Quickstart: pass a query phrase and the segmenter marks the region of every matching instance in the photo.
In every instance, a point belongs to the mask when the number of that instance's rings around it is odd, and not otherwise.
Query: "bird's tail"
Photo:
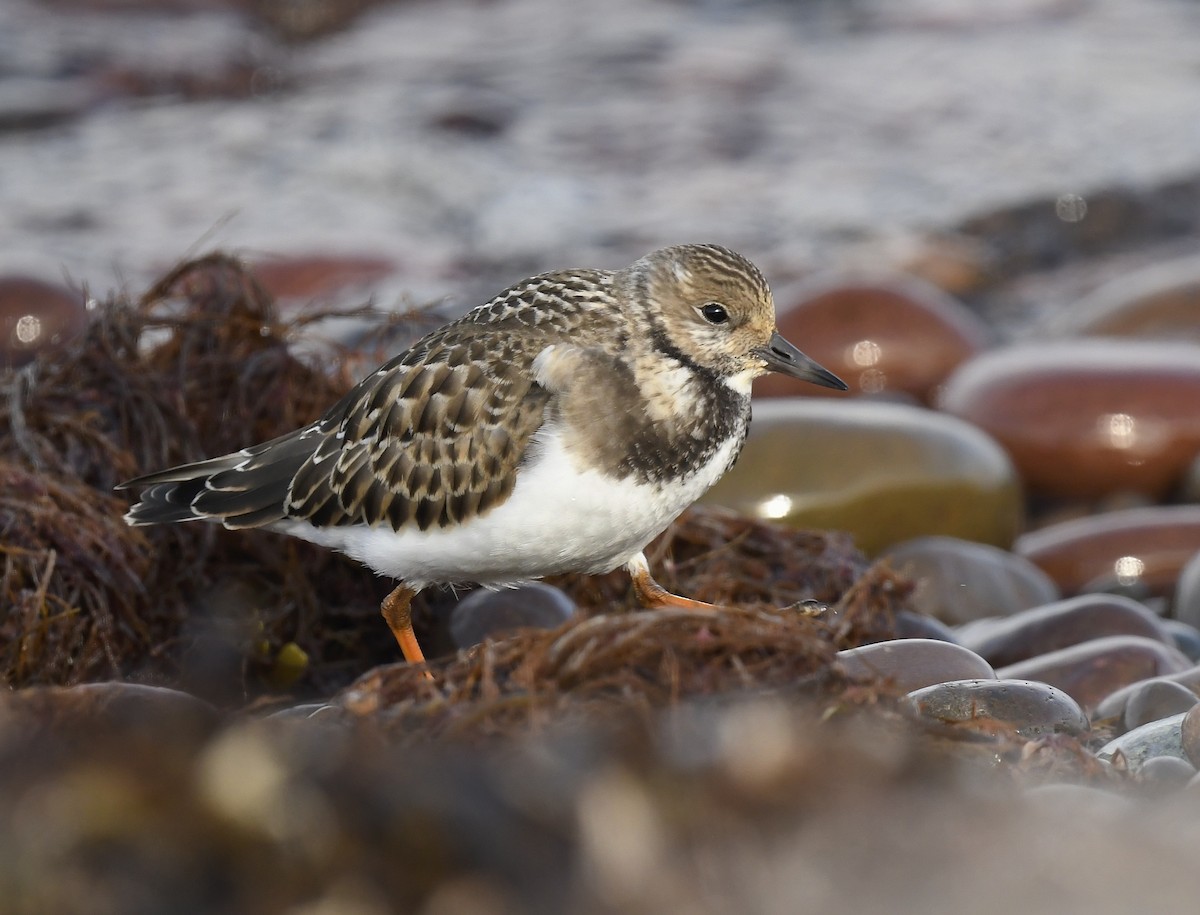
[[[146,487],[139,499],[124,516],[127,523],[134,526],[201,520],[217,521],[230,529],[268,526],[287,517],[287,501],[291,480],[313,451],[313,441],[296,432],[242,451],[203,461],[182,465],[133,479],[117,486],[118,490]]]

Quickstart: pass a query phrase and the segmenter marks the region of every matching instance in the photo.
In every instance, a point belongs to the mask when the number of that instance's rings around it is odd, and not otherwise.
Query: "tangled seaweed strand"
[[[289,641],[299,642],[317,662],[313,683],[344,681],[364,652],[340,630],[361,631],[359,616],[375,616],[381,586],[350,561],[315,547],[256,532],[236,538],[205,524],[131,530],[120,519],[128,500],[111,492],[115,484],[143,472],[230,451],[278,435],[321,415],[352,383],[341,357],[325,371],[295,357],[288,343],[299,326],[332,315],[373,316],[371,309],[316,313],[282,324],[271,299],[237,258],[214,254],[176,266],[135,303],[116,296],[98,308],[86,334],[57,360],[36,362],[0,381],[0,443],[5,498],[0,505],[0,549],[5,557],[2,677],[10,685],[76,682],[103,677],[177,679],[187,666],[212,667],[212,660],[188,655],[197,643],[221,643],[236,699],[249,665],[269,666],[275,650]],[[198,621],[195,607],[216,589],[219,595],[251,593],[251,606],[220,606]]]
[[[829,689],[842,681],[832,660],[836,650],[892,634],[891,619],[908,596],[912,586],[885,566],[875,566],[862,575],[834,607],[815,613],[805,608],[732,608],[711,614],[669,610],[607,613],[573,620],[552,631],[526,631],[497,642],[489,641],[436,667],[435,682],[424,679],[419,669],[403,663],[374,669],[343,692],[336,704],[357,716],[367,716],[393,740],[412,743],[442,737],[477,738],[525,731],[569,719],[594,720],[615,709],[650,713],[682,699],[770,689],[806,690]],[[691,530],[696,521],[685,519],[680,527]]]

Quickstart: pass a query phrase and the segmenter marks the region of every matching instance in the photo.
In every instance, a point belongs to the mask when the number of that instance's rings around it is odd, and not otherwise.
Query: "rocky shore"
[[[0,10],[0,193],[11,217],[0,229],[0,759],[0,911],[374,913],[661,912],[1112,912],[1194,909],[1200,770],[1200,190],[1194,57],[1200,19],[1186,4],[1015,0],[981,10],[966,2],[617,4],[605,18],[533,0],[481,3],[46,2]],[[704,238],[743,248],[773,280],[783,333],[851,384],[848,394],[818,396],[773,378],[758,389],[751,437],[735,470],[648,550],[664,586],[730,608],[714,617],[636,609],[625,576],[565,577],[508,592],[425,593],[414,617],[435,680],[400,662],[377,610],[388,585],[343,558],[265,533],[125,527],[117,483],[142,471],[235,449],[311,421],[368,369],[458,309],[537,268],[621,263],[660,244]]]

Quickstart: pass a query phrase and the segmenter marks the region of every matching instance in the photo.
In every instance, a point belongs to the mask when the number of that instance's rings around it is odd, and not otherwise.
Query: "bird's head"
[[[627,271],[632,300],[641,308],[653,347],[715,372],[734,388],[748,392],[751,379],[775,370],[829,388],[846,390],[845,383],[804,354],[778,333],[773,299],[768,284],[756,266],[737,253],[721,246],[696,244],[670,247],[653,252],[633,264]]]

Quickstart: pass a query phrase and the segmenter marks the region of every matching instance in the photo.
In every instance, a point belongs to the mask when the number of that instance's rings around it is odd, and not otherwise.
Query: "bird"
[[[713,611],[713,605],[671,593],[653,580],[644,548],[735,464],[751,422],[751,381],[774,371],[843,391],[846,384],[779,334],[770,285],[752,261],[719,244],[683,244],[655,250],[622,270],[568,269],[529,277],[423,338],[369,374],[312,424],[237,452],[140,476],[116,487],[143,490],[124,518],[134,526],[203,520],[234,529],[263,528],[338,550],[396,583],[380,609],[406,661],[422,665],[426,659],[412,628],[411,601],[429,586],[480,585],[494,590],[565,572],[600,574],[625,566],[642,607]]]

